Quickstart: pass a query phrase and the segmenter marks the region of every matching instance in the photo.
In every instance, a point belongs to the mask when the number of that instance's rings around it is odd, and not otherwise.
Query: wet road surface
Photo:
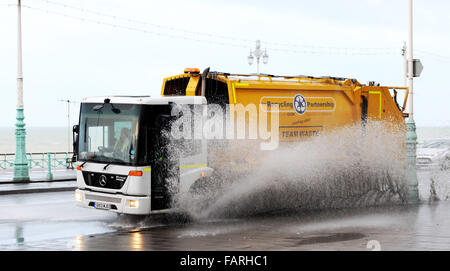
[[[0,196],[0,250],[6,250],[27,249],[26,244],[31,243],[38,249],[52,249],[52,245],[40,247],[43,241],[78,236],[89,234],[102,233],[115,230],[104,226],[109,221],[116,219],[116,215],[105,212],[97,212],[93,210],[78,208],[74,207],[74,192],[53,192],[51,193],[44,193],[5,195]]]
[[[79,208],[74,205],[73,192],[62,192],[19,195],[6,195],[0,197],[0,250],[245,250],[427,250],[450,250],[450,202],[445,200],[429,203],[431,172],[418,172],[422,204],[415,206],[395,206],[293,213],[281,212],[280,213],[248,218],[187,221],[175,213],[163,215],[136,218],[116,215],[108,212]],[[446,198],[449,179],[444,176],[437,185],[440,199]]]
[[[75,249],[86,250],[101,250],[107,248],[113,250],[264,250],[366,250],[370,249],[393,250],[450,250],[450,217],[449,212],[450,204],[446,202],[434,205],[423,205],[415,207],[370,208],[366,209],[326,212],[314,214],[281,215],[257,218],[237,220],[209,221],[179,225],[169,225],[120,233],[106,234],[80,238]]]

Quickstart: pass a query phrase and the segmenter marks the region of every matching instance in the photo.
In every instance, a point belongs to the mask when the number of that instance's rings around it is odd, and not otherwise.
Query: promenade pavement
[[[0,195],[29,193],[46,192],[75,191],[76,187],[76,170],[72,169],[55,169],[52,171],[53,177],[50,181],[47,178],[47,169],[30,169],[29,173],[30,181],[13,181],[14,171],[12,170],[0,170]]]

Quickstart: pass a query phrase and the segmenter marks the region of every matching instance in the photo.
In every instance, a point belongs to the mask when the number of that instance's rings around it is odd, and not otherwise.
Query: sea
[[[26,151],[35,153],[44,152],[72,152],[72,135],[70,130],[66,127],[26,127]],[[418,142],[422,143],[426,140],[447,138],[450,139],[450,127],[417,127]],[[9,153],[15,153],[15,131],[14,127],[0,127],[0,154]]]
[[[68,139],[69,135],[69,131],[67,127],[26,127],[26,151],[34,153],[47,152],[72,152],[72,136],[70,132],[70,139]],[[15,127],[0,127],[0,154],[9,153],[15,153],[16,146],[15,133]]]

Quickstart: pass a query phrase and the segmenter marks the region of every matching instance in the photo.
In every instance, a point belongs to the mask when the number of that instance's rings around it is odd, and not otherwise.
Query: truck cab
[[[76,133],[74,147],[76,157],[77,177],[77,188],[75,196],[78,206],[90,208],[102,209],[125,214],[145,215],[174,207],[173,194],[185,191],[196,181],[208,175],[213,170],[207,167],[206,142],[201,139],[185,139],[176,141],[170,140],[170,124],[178,117],[173,115],[174,107],[186,105],[192,108],[196,106],[202,108],[206,105],[206,98],[197,96],[160,97],[140,96],[109,96],[101,97],[84,98],[81,105],[79,124],[73,129]],[[204,121],[201,115],[200,122]],[[173,145],[175,141],[177,146]]]

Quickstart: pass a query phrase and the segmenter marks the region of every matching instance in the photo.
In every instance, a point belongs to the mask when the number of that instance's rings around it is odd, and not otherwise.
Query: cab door
[[[162,159],[154,162],[152,166],[151,181],[151,210],[159,210],[171,208],[172,200],[172,196],[177,186],[179,178],[179,163],[178,159]]]
[[[172,196],[176,191],[179,181],[179,172],[180,164],[179,157],[171,145],[169,138],[166,137],[164,131],[169,125],[171,119],[167,116],[162,116],[160,124],[161,129],[155,129],[156,132],[152,139],[154,145],[153,149],[154,151],[151,166],[151,210],[159,210],[171,208]]]

